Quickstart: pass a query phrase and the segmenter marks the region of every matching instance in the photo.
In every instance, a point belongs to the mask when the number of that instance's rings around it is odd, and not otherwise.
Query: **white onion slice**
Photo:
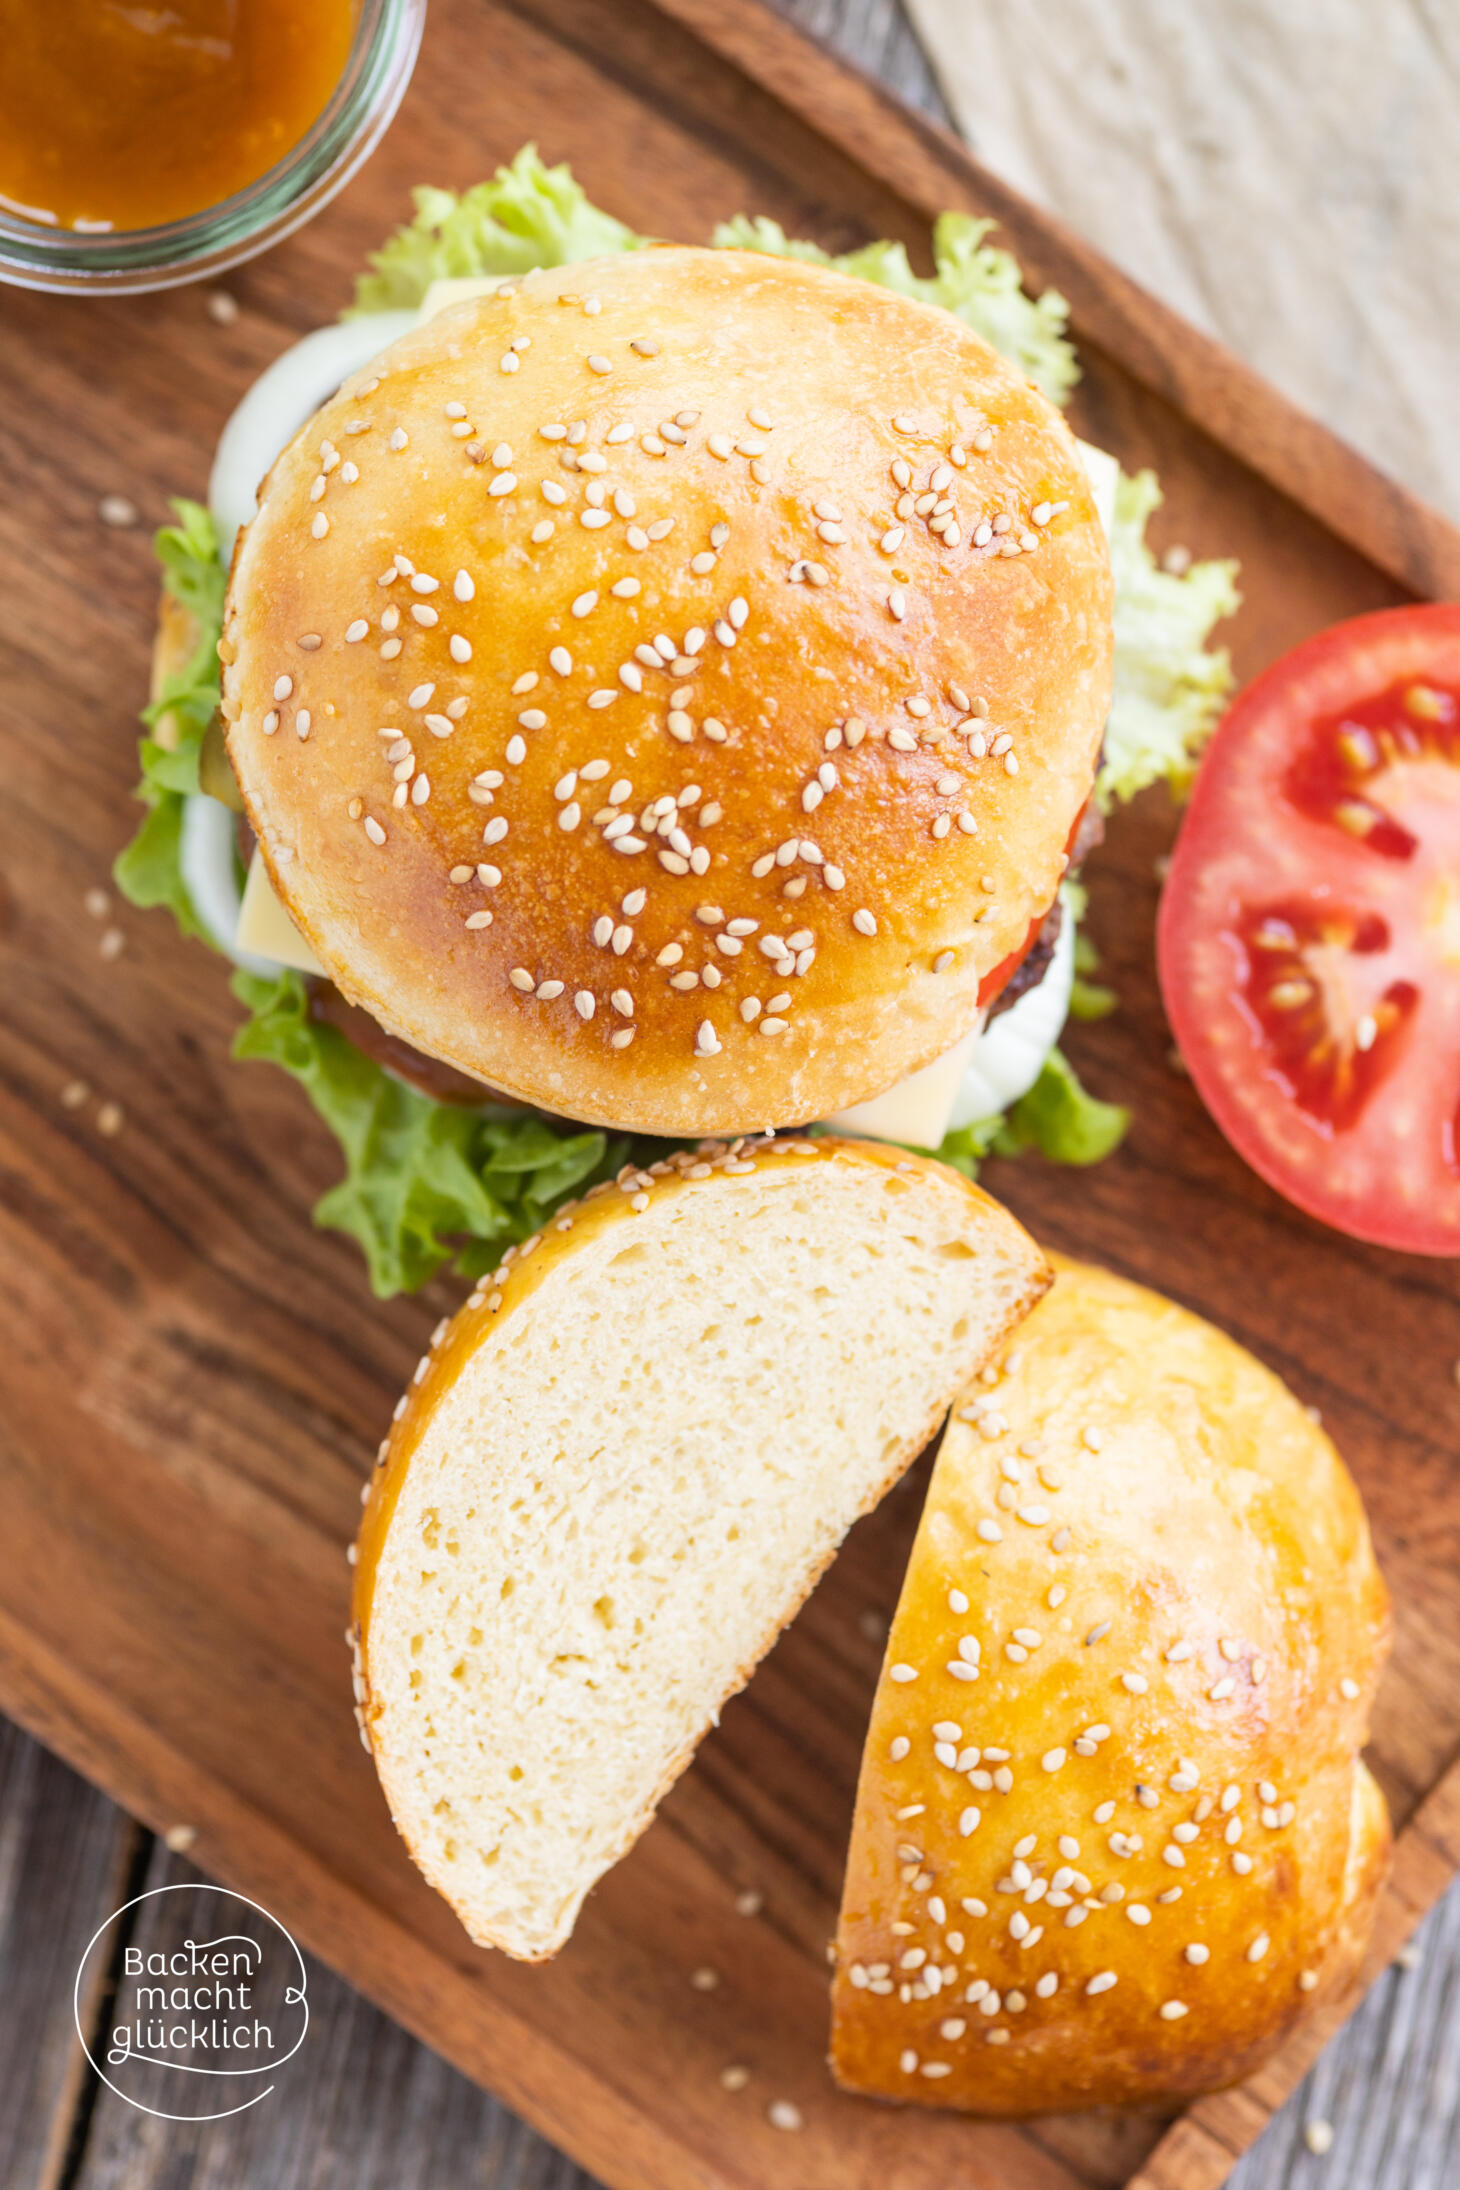
[[[1002,1113],[1033,1086],[1066,1021],[1074,976],[1075,923],[1066,908],[1049,966],[1040,981],[992,1021],[976,1043],[952,1109],[950,1124],[953,1129]]]
[[[318,330],[286,350],[248,390],[223,430],[210,478],[208,502],[218,528],[224,565],[230,561],[237,531],[256,514],[256,490],[278,456],[318,408],[354,373],[417,323],[415,311],[373,314]]]
[[[235,941],[242,902],[237,870],[236,817],[224,804],[201,792],[185,798],[180,837],[179,862],[182,879],[194,911],[212,943],[242,969],[260,975],[272,975],[281,970],[274,961],[239,949]]]

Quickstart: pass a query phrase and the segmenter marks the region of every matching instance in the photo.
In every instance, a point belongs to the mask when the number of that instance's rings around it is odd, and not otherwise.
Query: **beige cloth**
[[[982,162],[1081,232],[1148,288],[1219,338],[1372,459],[1453,518],[1460,519],[1460,0],[1043,0],[906,0],[952,111]]]

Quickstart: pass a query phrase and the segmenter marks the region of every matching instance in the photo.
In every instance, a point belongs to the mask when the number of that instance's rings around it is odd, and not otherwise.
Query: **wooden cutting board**
[[[1331,619],[1428,592],[1460,594],[1460,537],[974,165],[953,142],[811,47],[752,0],[436,0],[414,89],[382,151],[324,218],[228,284],[243,312],[222,326],[195,291],[103,303],[0,294],[0,704],[9,791],[0,812],[0,1276],[9,1339],[0,1364],[0,1705],[156,1828],[190,1824],[205,1868],[266,1904],[311,1949],[620,2190],[1066,2190],[1213,2190],[1304,2070],[1332,2017],[1251,2082],[1168,2125],[1084,2117],[1010,2128],[839,2097],[827,2080],[825,1967],[863,1727],[924,1477],[919,1471],[866,1523],[551,1967],[530,1970],[473,1949],[398,1846],[350,1718],[345,1545],[389,1406],[454,1288],[380,1307],[350,1246],[312,1231],[307,1211],[334,1174],[334,1148],[282,1074],[228,1062],[234,1011],[220,964],[157,916],[115,912],[125,948],[108,958],[84,902],[133,826],[134,711],[143,694],[156,587],[144,531],[103,528],[98,498],[128,495],[152,524],[173,492],[201,495],[222,419],[284,343],[333,316],[417,181],[468,184],[528,139],[573,164],[592,197],[640,228],[691,241],[743,208],[835,247],[893,234],[926,263],[928,220],[945,206],[997,213],[1030,281],[1068,295],[1085,370],[1075,423],[1131,465],[1156,464],[1168,496],[1157,539],[1242,557],[1245,605],[1230,634],[1241,675]],[[1095,1172],[991,1164],[987,1181],[1041,1237],[1161,1287],[1227,1326],[1321,1408],[1366,1493],[1397,1607],[1398,1643],[1377,1713],[1373,1759],[1404,1831],[1371,1965],[1381,1967],[1460,1862],[1460,1517],[1457,1271],[1347,1242],[1288,1210],[1231,1155],[1172,1066],[1151,966],[1157,861],[1174,821],[1160,793],[1118,819],[1091,869],[1092,922],[1123,1008],[1072,1042],[1091,1087],[1135,1105],[1129,1144]],[[799,2134],[769,2125],[775,2098],[802,2110]],[[752,2071],[738,2095],[719,2082],[730,2062]]]

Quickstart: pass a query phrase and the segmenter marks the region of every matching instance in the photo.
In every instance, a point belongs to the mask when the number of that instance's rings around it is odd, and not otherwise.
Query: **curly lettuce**
[[[1232,685],[1229,655],[1206,645],[1214,625],[1239,607],[1235,560],[1192,562],[1182,575],[1161,568],[1144,540],[1146,523],[1163,498],[1154,473],[1145,470],[1133,476],[1120,474],[1110,555],[1114,582],[1114,688],[1095,793],[1104,809],[1130,799],[1153,782],[1165,780],[1178,797],[1189,787],[1199,753],[1220,715]]]
[[[200,504],[179,499],[172,504],[178,523],[158,530],[153,543],[161,567],[164,592],[188,618],[197,638],[184,664],[163,676],[157,696],[141,715],[150,733],[139,742],[141,777],[136,794],[149,810],[133,839],[114,863],[114,879],[129,901],[143,908],[167,906],[185,934],[206,938],[183,881],[179,854],[184,800],[198,790],[198,760],[202,739],[219,701],[218,639],[221,634],[226,577],[213,518]]]
[[[517,275],[542,267],[573,263],[643,247],[649,241],[591,204],[565,164],[549,168],[530,144],[492,178],[460,194],[434,187],[419,187],[412,195],[417,212],[370,258],[371,271],[357,278],[354,308],[343,316],[418,307],[435,279]]]
[[[448,1263],[469,1277],[493,1267],[504,1247],[540,1229],[566,1197],[612,1174],[626,1158],[649,1161],[663,1146],[435,1101],[396,1080],[310,1011],[304,977],[285,968],[268,977],[236,972],[233,991],[250,1014],[235,1038],[235,1056],[271,1061],[294,1076],[339,1142],[346,1172],[314,1210],[317,1223],[343,1231],[359,1243],[378,1296],[415,1289]],[[1160,493],[1150,473],[1121,479],[1111,549],[1115,584],[1115,694],[1096,794],[1106,808],[1164,777],[1180,793],[1231,682],[1226,657],[1205,645],[1213,623],[1237,605],[1232,563],[1201,563],[1181,577],[1158,567],[1143,538]],[[417,189],[414,217],[386,242],[357,283],[354,313],[414,308],[436,279],[515,274],[639,248],[649,240],[592,205],[566,166],[548,168],[530,145],[490,180],[464,192]],[[165,592],[190,621],[196,644],[145,711],[138,796],[148,812],[114,869],[120,888],[138,906],[167,905],[185,933],[204,936],[182,877],[179,852],[184,800],[198,789],[199,747],[219,700],[217,649],[226,577],[212,517],[197,503],[175,502],[176,522],[155,537]],[[992,223],[949,213],[934,226],[934,276],[914,275],[902,245],[883,241],[835,258],[764,219],[739,218],[717,229],[714,242],[819,263],[956,313],[1061,405],[1079,377],[1061,296],[1025,294],[1015,258],[985,240]],[[1120,1141],[1129,1112],[1090,1096],[1057,1048],[1032,1089],[1005,1113],[950,1133],[938,1154],[971,1177],[984,1158],[1034,1147],[1061,1164],[1096,1163]],[[1093,1019],[1114,1007],[1114,994],[1089,979],[1098,964],[1086,938],[1079,938],[1072,1016]]]
[[[562,1135],[537,1118],[499,1118],[470,1107],[433,1100],[389,1075],[334,1027],[311,1017],[304,978],[283,968],[273,977],[235,972],[233,992],[251,1013],[232,1044],[235,1058],[271,1061],[294,1076],[341,1145],[346,1176],[316,1204],[314,1221],[353,1237],[365,1256],[373,1289],[379,1298],[418,1288],[448,1262],[467,1277],[492,1269],[504,1248],[538,1231],[567,1196],[613,1174],[631,1148],[589,1128]]]

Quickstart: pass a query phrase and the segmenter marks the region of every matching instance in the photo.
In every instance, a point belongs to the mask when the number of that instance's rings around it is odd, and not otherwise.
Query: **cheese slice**
[[[259,851],[255,848],[245,885],[235,938],[237,948],[308,974],[323,975],[325,970],[279,900]]]
[[[838,1112],[825,1122],[839,1130],[936,1150],[944,1139],[967,1064],[979,1039],[982,1025],[981,1021],[947,1053],[881,1095]]]

